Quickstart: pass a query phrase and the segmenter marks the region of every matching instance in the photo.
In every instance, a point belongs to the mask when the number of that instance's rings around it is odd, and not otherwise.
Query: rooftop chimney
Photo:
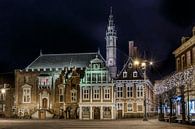
[[[134,41],[129,41],[129,57],[133,57],[134,55]]]
[[[192,30],[192,36],[195,36],[195,25]]]

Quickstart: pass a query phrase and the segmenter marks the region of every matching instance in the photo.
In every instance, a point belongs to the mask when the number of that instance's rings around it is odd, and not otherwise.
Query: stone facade
[[[138,57],[137,47],[134,46],[134,42],[130,40],[129,45],[129,58],[127,62],[125,64],[122,70],[116,79],[116,100],[117,118],[137,118],[141,117],[142,119],[144,112],[144,96],[146,99],[146,112],[148,116],[153,116],[155,112],[154,107],[155,109],[155,103],[153,90],[153,86],[149,79],[148,78],[144,79],[144,72],[140,66],[134,65],[134,61],[139,58]]]
[[[15,72],[15,79],[16,77],[15,86],[15,94],[16,98],[15,103],[15,112],[19,118],[33,118],[37,119],[56,118],[68,118],[66,119],[78,118],[77,107],[78,109],[79,95],[80,73],[76,73],[82,71],[82,70],[75,68],[69,68],[71,69],[66,69],[59,71],[29,71],[23,70],[25,71],[17,70]]]
[[[12,73],[6,73],[4,74],[0,74],[0,118],[6,118],[13,117],[13,112],[14,108],[13,110],[14,100],[14,74]]]

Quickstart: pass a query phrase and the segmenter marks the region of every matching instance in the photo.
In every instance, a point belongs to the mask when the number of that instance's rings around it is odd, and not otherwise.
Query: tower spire
[[[109,26],[114,26],[114,23],[112,11],[112,7],[111,5],[110,9],[109,22]]]
[[[108,20],[108,24],[106,32],[106,38],[105,36],[106,42],[106,64],[108,67],[111,74],[111,77],[114,78],[115,78],[117,73],[116,60],[116,46],[117,34],[115,28],[113,17],[113,14],[112,7],[110,7],[110,12]]]

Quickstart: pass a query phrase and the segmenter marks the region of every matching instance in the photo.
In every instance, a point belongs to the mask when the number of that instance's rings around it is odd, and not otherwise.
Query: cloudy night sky
[[[117,47],[117,51],[119,55],[124,57],[128,55],[128,41],[133,40],[143,53],[144,50],[147,57],[151,58],[156,62],[153,71],[156,78],[161,77],[174,70],[175,61],[171,51],[175,50],[180,44],[181,36],[191,36],[192,34],[191,30],[195,23],[195,2],[188,0],[109,0],[0,0],[0,72],[5,72],[12,71],[15,69],[23,69],[35,59],[39,56],[40,49],[42,49],[43,53],[61,53],[84,52],[95,52],[99,47],[105,58],[105,48],[106,44],[105,39],[105,32],[108,21],[108,17],[111,5],[113,9],[114,18],[118,36]],[[123,66],[124,61],[117,61]]]

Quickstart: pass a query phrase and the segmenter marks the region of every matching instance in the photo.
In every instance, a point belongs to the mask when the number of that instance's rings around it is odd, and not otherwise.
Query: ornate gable
[[[142,69],[138,67],[133,64],[133,62],[132,58],[129,58],[125,64],[123,68],[117,77],[116,81],[117,80],[143,80],[143,74],[141,70]]]

